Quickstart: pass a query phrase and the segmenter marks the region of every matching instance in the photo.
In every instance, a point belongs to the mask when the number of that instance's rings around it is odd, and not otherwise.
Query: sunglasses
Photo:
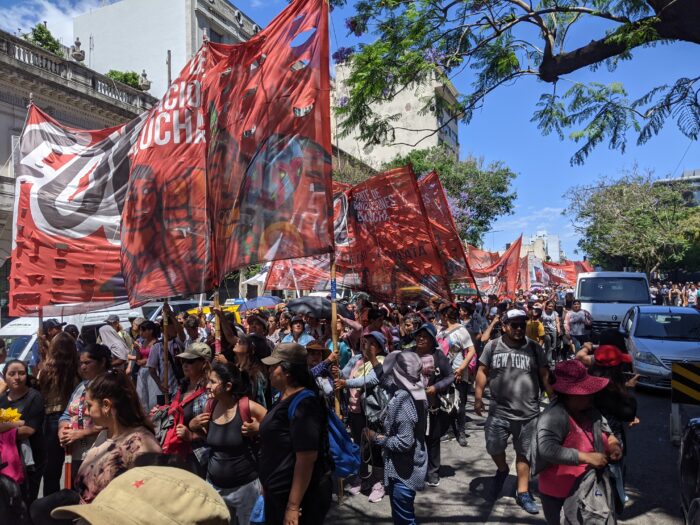
[[[518,329],[525,330],[526,328],[526,323],[524,322],[519,322],[517,323],[510,323],[509,326],[513,329]]]

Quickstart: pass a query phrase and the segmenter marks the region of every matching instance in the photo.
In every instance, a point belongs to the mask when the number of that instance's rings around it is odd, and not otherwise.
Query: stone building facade
[[[100,129],[124,123],[152,107],[158,100],[145,92],[117,82],[88,68],[78,60],[83,56],[79,45],[70,49],[64,49],[65,56],[56,55],[11,34],[0,31],[0,259],[5,260],[9,254],[12,230],[11,220],[14,196],[14,176],[12,159],[27,116],[27,108],[31,96],[35,104],[47,113],[66,125],[86,129]],[[0,306],[5,304],[9,262],[0,269]]]

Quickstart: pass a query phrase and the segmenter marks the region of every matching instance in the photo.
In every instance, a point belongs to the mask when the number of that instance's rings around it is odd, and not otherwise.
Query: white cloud
[[[526,236],[534,233],[539,230],[556,230],[560,229],[560,225],[566,220],[561,214],[564,208],[554,207],[543,207],[522,215],[518,214],[500,219],[494,226],[494,229],[507,231],[511,230],[516,237],[521,232]],[[556,233],[556,231],[550,231],[550,233]]]
[[[54,36],[60,40],[63,45],[70,46],[73,42],[73,18],[100,6],[105,2],[98,0],[26,0],[7,7],[0,8],[0,27],[4,30],[13,34],[27,32],[38,23],[46,21],[49,29]]]

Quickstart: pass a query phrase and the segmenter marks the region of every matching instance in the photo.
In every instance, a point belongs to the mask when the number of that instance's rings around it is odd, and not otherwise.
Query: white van
[[[130,326],[128,320],[131,313],[150,320],[154,321],[162,314],[163,302],[151,302],[139,307],[131,308],[128,303],[117,304],[111,307],[90,312],[59,317],[46,316],[44,320],[54,318],[63,323],[77,325],[85,342],[94,342],[97,337],[97,330],[103,325],[106,318],[110,315],[117,315],[123,327],[126,328]],[[38,317],[23,317],[14,320],[0,328],[0,336],[5,342],[8,353],[7,360],[14,359],[20,359],[28,363],[32,357],[32,353],[38,352],[37,334],[38,330]],[[197,307],[199,303],[194,300],[176,300],[169,303],[175,314]],[[5,368],[0,365],[0,371]]]
[[[13,320],[4,326],[0,328],[0,337],[5,342],[5,346],[7,350],[7,356],[6,361],[13,359],[19,359],[29,363],[32,353],[32,349],[38,350],[37,338],[38,326],[38,317],[27,317]]]
[[[578,274],[575,298],[581,301],[581,307],[590,313],[593,319],[592,334],[598,334],[605,329],[618,328],[623,318],[629,309],[635,305],[651,304],[648,280],[645,273],[621,272],[589,272]]]

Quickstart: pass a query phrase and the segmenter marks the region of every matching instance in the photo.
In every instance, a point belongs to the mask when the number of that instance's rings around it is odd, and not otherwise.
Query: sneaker
[[[351,495],[354,496],[360,493],[362,488],[362,484],[358,479],[357,481],[352,484],[351,484],[346,487],[346,491]]]
[[[439,486],[440,482],[440,479],[438,475],[432,475],[434,476],[429,476],[426,481],[426,484],[431,487],[435,487]]]
[[[383,485],[380,481],[374,484],[374,485],[368,499],[369,502],[374,503],[380,502],[383,498],[385,494],[385,490]]]
[[[441,442],[446,442],[451,441],[455,439],[454,435],[450,432],[449,431],[443,435],[440,439]]]
[[[460,433],[457,438],[457,440],[458,444],[462,447],[467,447],[468,445],[467,437],[464,433]]]
[[[516,496],[516,500],[517,504],[527,512],[534,515],[539,513],[539,509],[532,496],[528,491],[523,493],[518,493]]]
[[[494,501],[499,497],[504,484],[509,474],[509,470],[501,471],[497,470],[496,474],[493,479],[493,483],[492,485],[490,499]]]

